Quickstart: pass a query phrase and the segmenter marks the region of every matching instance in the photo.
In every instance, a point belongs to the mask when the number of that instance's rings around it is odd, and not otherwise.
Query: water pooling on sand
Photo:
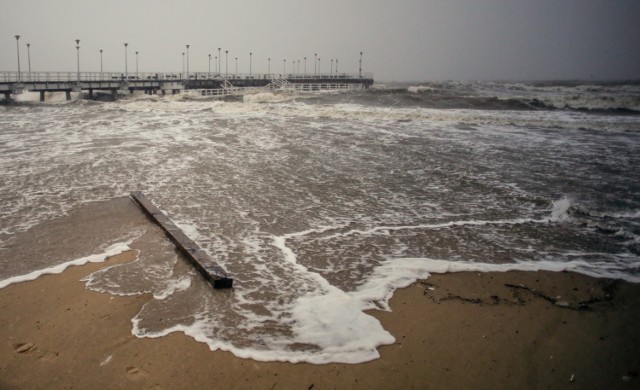
[[[361,93],[311,95],[265,94],[228,102],[184,97],[132,97],[113,102],[29,103],[0,107],[0,286],[47,272],[59,272],[70,262],[99,261],[128,247],[137,251],[138,261],[97,271],[85,281],[89,289],[123,295],[150,293],[155,297],[133,319],[133,333],[141,337],[157,337],[179,330],[210,346],[259,360],[356,363],[378,357],[376,347],[395,341],[365,309],[384,308],[393,290],[433,273],[447,270],[566,269],[640,282],[640,157],[640,119],[636,86],[611,86],[433,83],[411,88],[376,89]],[[150,224],[126,196],[133,190],[142,190],[235,278],[234,290],[214,292],[178,255],[159,229]]]

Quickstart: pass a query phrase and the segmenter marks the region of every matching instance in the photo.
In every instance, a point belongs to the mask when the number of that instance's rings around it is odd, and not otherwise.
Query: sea
[[[370,314],[372,310],[388,310],[392,292],[438,272],[500,272],[510,270],[574,271],[595,277],[640,282],[640,82],[439,82],[375,84],[363,91],[296,93],[285,89],[217,100],[187,93],[169,96],[128,95],[113,101],[96,101],[75,95],[68,103],[63,95],[48,94],[42,104],[35,93],[19,95],[13,103],[0,105],[0,288],[57,273],[71,266],[106,261],[105,267],[81,280],[88,290],[120,296],[148,294],[150,299],[131,320],[131,332],[139,338],[157,338],[179,331],[214,349],[261,361],[324,363],[359,363],[379,358],[378,347],[395,343],[395,337]],[[235,279],[233,289],[213,290],[128,196],[133,191],[142,191]],[[135,262],[111,265],[107,257],[129,250],[136,252]]]

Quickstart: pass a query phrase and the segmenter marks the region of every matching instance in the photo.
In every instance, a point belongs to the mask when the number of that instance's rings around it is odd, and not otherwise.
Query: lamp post
[[[359,77],[362,77],[362,58],[363,52],[360,52],[359,69]]]
[[[79,83],[80,79],[80,69],[79,50],[79,44],[80,40],[76,38],[75,43],[76,41],[77,57],[77,80]]]
[[[128,56],[127,51],[128,53],[127,46],[128,48],[128,43],[124,43],[125,51],[125,80],[128,80]]]
[[[211,68],[211,54],[208,54],[209,61],[208,64],[208,78],[210,78]]]
[[[237,78],[238,74],[238,61],[237,63],[238,58],[236,56],[235,58],[235,78]]]
[[[26,46],[27,46],[28,54],[28,80],[30,83],[31,79],[31,75],[30,58],[30,43],[27,43]]]
[[[252,77],[252,52],[249,53],[250,57],[250,61],[249,76],[250,80]]]
[[[218,61],[218,57],[216,56],[214,56],[215,73],[219,73]]]
[[[333,61],[335,60],[331,59],[331,63],[330,72],[331,76],[333,73]]]
[[[317,53],[314,53],[314,76],[317,76],[317,67],[316,69],[317,61]]]
[[[185,73],[185,54],[186,53],[182,52],[182,69],[181,78],[184,77]]]
[[[304,74],[306,77],[306,69],[307,61],[307,57],[304,57]]]
[[[139,52],[137,51],[135,52],[136,56],[136,79],[140,78],[138,76],[138,56]]]
[[[103,67],[103,50],[101,49],[99,50],[100,54],[100,67],[101,77],[102,79]]]
[[[268,72],[269,76],[271,74],[270,69],[270,60],[271,60],[269,56],[268,61]]]
[[[221,48],[218,48],[218,73],[221,73],[221,66],[220,61],[221,63]]]
[[[17,53],[18,71],[18,80],[16,81],[20,82],[21,80],[20,64],[19,47],[19,41],[20,35],[15,35],[17,48]]]
[[[301,73],[300,72],[300,60],[297,60],[297,74]]]
[[[188,44],[186,45],[187,61],[187,66],[186,70],[187,80],[189,80],[189,49],[190,45]]]
[[[286,74],[286,59],[284,59],[283,62],[283,75]]]
[[[321,68],[320,66],[321,62],[321,58],[318,58],[318,75],[321,75]]]
[[[337,57],[335,61],[336,65],[336,74],[338,74],[338,61]]]
[[[228,50],[225,50],[225,78],[228,78]]]

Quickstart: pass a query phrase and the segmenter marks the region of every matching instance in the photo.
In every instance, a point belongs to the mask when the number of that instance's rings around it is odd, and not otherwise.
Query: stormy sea
[[[211,348],[262,361],[359,363],[379,357],[377,348],[395,340],[366,310],[387,310],[392,292],[434,272],[528,270],[572,271],[640,283],[640,83],[548,82],[446,82],[377,84],[364,91],[297,93],[285,90],[250,94],[238,98],[214,99],[188,93],[172,96],[130,95],[114,101],[94,101],[78,96],[68,103],[63,96],[48,95],[46,104],[27,93],[0,107],[0,288],[30,281],[43,274],[63,272],[68,266],[100,261],[129,249],[138,254],[136,262],[105,267],[82,281],[88,289],[114,295],[152,294],[153,298],[132,319],[132,333],[138,337],[158,337],[181,331]],[[234,289],[214,291],[129,198],[131,191],[142,191],[234,278]]]

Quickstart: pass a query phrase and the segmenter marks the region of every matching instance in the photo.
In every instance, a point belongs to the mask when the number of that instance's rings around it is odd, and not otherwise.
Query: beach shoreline
[[[262,362],[234,357],[230,352],[208,350],[208,346],[178,332],[156,339],[133,337],[131,320],[151,297],[147,295],[121,297],[87,290],[80,280],[98,269],[135,259],[135,252],[129,251],[100,262],[71,267],[61,274],[43,276],[34,281],[10,285],[0,290],[0,389],[77,388],[148,389],[236,388],[268,389],[297,388],[311,389],[374,388],[637,388],[640,382],[640,329],[640,285],[611,279],[599,279],[568,272],[522,272],[486,273],[468,272],[437,274],[396,292],[390,302],[391,312],[369,311],[396,339],[396,343],[379,348],[380,358],[366,363],[317,365],[302,363]]]

